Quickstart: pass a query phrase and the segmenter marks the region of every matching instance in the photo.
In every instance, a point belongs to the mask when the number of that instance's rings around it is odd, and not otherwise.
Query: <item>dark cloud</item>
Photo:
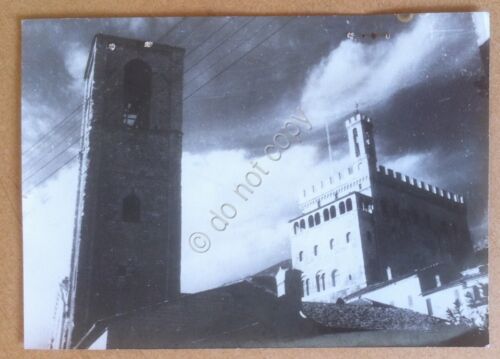
[[[184,104],[184,149],[193,153],[224,149],[245,149],[251,157],[261,155],[264,147],[300,102],[307,81],[313,69],[345,40],[347,32],[353,32],[359,42],[369,45],[383,40],[386,33],[393,39],[412,30],[415,24],[399,22],[395,16],[297,17],[266,41],[261,41],[292,19],[283,17],[168,18],[91,19],[33,20],[23,21],[23,113],[24,147],[28,147],[82,102],[78,75],[94,35],[99,32],[162,42],[185,47],[187,52],[184,96],[191,96]],[[439,154],[430,166],[440,173],[444,187],[470,194],[471,222],[478,224],[487,205],[487,157],[488,135],[487,98],[478,90],[477,83],[483,74],[482,65],[475,45],[475,36],[469,15],[459,14],[463,26],[449,33],[450,45],[434,50],[428,65],[413,69],[412,81],[402,79],[401,88],[382,102],[361,108],[373,117],[376,124],[377,142],[381,158],[417,152],[431,152]],[[46,144],[47,151],[38,151],[44,155],[29,154],[29,163],[36,163],[60,152],[68,143],[57,139],[78,135],[78,116],[73,124],[55,133]],[[318,162],[327,154],[324,128],[320,124],[306,140],[317,147]],[[331,126],[332,147],[346,149],[343,123],[334,121]],[[468,48],[477,52],[464,65],[453,65]],[[49,173],[66,159],[64,155],[41,172],[40,176]],[[461,175],[449,176],[450,168],[460,168]],[[50,148],[55,143],[61,143],[60,147]]]

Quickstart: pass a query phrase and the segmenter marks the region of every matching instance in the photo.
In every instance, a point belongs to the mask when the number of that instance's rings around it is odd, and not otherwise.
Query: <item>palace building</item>
[[[300,195],[299,205],[302,213],[290,221],[290,230],[293,268],[302,271],[303,302],[334,302],[373,284],[404,276],[437,263],[447,263],[460,269],[473,250],[466,218],[466,205],[462,196],[378,165],[375,146],[373,122],[369,117],[357,111],[345,123],[347,132],[351,164],[346,168],[315,184],[303,189]]]

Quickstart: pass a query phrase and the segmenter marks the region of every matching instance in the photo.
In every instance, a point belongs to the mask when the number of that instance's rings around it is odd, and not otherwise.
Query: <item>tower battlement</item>
[[[412,187],[413,188],[436,196],[436,197],[456,203],[464,204],[464,199],[463,195],[456,194],[425,182],[409,176],[401,174],[402,173],[387,168],[383,166],[377,166],[377,173],[387,178]]]
[[[303,188],[299,196],[299,205],[302,211],[308,211],[318,206],[318,202],[323,203],[335,200],[336,198],[341,197],[353,191],[364,192],[369,186],[369,170],[367,162],[360,162],[357,166],[353,165],[331,174],[329,177],[323,179],[305,188]]]
[[[348,127],[349,127],[356,123],[360,121],[366,121],[366,122],[371,124],[372,122],[371,118],[364,114],[362,114],[358,112],[349,118],[345,120],[345,126]]]

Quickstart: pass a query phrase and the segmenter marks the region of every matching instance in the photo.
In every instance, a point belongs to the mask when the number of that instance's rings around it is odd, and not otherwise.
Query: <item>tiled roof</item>
[[[437,318],[425,315],[409,310],[395,307],[375,302],[369,304],[364,301],[363,303],[351,304],[341,304],[319,303],[307,302],[303,304],[303,313],[310,318],[322,325],[327,327],[341,329],[364,330],[429,330],[451,325],[447,321]]]

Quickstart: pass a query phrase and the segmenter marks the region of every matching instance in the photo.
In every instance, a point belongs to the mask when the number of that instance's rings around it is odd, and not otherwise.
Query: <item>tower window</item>
[[[355,149],[355,156],[358,157],[360,156],[360,149],[358,141],[358,133],[356,128],[354,128],[353,131],[353,138]]]
[[[321,281],[322,289],[325,290],[325,273],[322,273],[321,276]]]
[[[314,248],[314,255],[317,256],[318,254],[318,245],[315,245]]]
[[[340,214],[344,214],[346,210],[345,205],[345,203],[344,202],[340,202],[339,207]]]
[[[124,105],[123,122],[127,127],[136,128],[147,128],[149,125],[149,112],[151,93],[151,69],[146,63],[139,59],[134,59],[127,63],[124,68]]]
[[[306,291],[305,290],[306,295],[309,295],[309,279],[306,279],[305,283]]]
[[[330,242],[330,249],[333,250],[334,240],[334,238],[331,238],[329,244]]]
[[[336,280],[337,270],[333,270],[331,274],[332,286],[333,287],[337,286],[336,285]]]
[[[320,273],[316,274],[316,286],[317,292],[320,292],[321,291],[320,280],[320,274],[318,274]]]
[[[314,227],[314,219],[312,215],[311,214],[308,218],[308,222],[309,228]]]
[[[303,261],[303,251],[300,251],[299,254],[299,261]]]
[[[297,222],[295,222],[293,226],[294,234],[297,234],[299,227],[299,223]]]
[[[323,217],[324,221],[328,221],[330,217],[329,215],[329,211],[328,208],[325,208],[323,211]]]
[[[348,198],[346,201],[346,209],[347,211],[351,211],[352,209],[352,202],[351,198]]]
[[[123,199],[122,208],[122,220],[125,222],[140,222],[140,200],[133,192]]]
[[[333,204],[330,208],[330,218],[332,218],[332,219],[336,217],[336,208]]]
[[[314,219],[315,221],[315,225],[319,225],[321,222],[320,214],[319,213],[315,213]]]
[[[433,311],[432,306],[431,298],[427,298],[426,301],[427,308],[428,314],[428,315],[432,316],[433,315]]]
[[[305,221],[306,220],[302,219],[300,221],[300,227],[301,231],[303,229],[305,229]]]
[[[349,231],[346,235],[346,243],[349,243],[350,241],[351,234]]]

